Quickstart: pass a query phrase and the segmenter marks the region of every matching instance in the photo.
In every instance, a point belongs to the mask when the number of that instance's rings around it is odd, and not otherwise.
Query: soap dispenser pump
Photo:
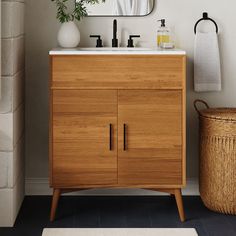
[[[161,22],[161,26],[158,28],[157,33],[157,45],[160,49],[162,45],[162,44],[166,43],[170,43],[170,30],[167,26],[166,28],[166,20],[164,19],[160,19],[162,20],[158,20],[158,22]]]

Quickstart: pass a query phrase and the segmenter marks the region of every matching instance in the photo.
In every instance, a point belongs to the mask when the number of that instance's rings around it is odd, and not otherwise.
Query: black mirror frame
[[[130,17],[128,18],[133,17],[144,17],[150,15],[154,10],[156,3],[155,4],[156,0],[153,0],[153,6],[151,10],[148,14],[144,15],[89,15],[85,17],[113,17],[111,18],[118,17]]]

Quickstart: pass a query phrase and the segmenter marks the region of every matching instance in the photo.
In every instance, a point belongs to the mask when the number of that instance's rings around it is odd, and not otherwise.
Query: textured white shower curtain
[[[116,15],[145,15],[149,13],[152,8],[152,0],[114,0],[113,14]]]

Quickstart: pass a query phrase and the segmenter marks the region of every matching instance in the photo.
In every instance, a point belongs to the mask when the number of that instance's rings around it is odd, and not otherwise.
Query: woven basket
[[[236,214],[236,109],[232,108],[209,108],[208,104],[201,100],[195,100],[194,106],[199,115],[200,127],[200,195],[206,207],[214,211],[229,214]],[[204,110],[199,110],[196,103],[202,103],[208,108]]]

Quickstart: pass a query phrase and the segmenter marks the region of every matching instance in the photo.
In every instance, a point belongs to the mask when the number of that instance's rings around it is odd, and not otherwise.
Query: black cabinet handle
[[[124,151],[128,150],[127,149],[126,142],[127,144],[126,135],[127,130],[127,126],[128,125],[124,124],[124,132],[123,130],[124,134],[124,136],[123,143],[124,141],[123,146]]]
[[[112,132],[113,134],[112,129],[112,124],[110,124],[109,135],[109,150],[112,151],[112,141],[113,137],[112,139]]]

